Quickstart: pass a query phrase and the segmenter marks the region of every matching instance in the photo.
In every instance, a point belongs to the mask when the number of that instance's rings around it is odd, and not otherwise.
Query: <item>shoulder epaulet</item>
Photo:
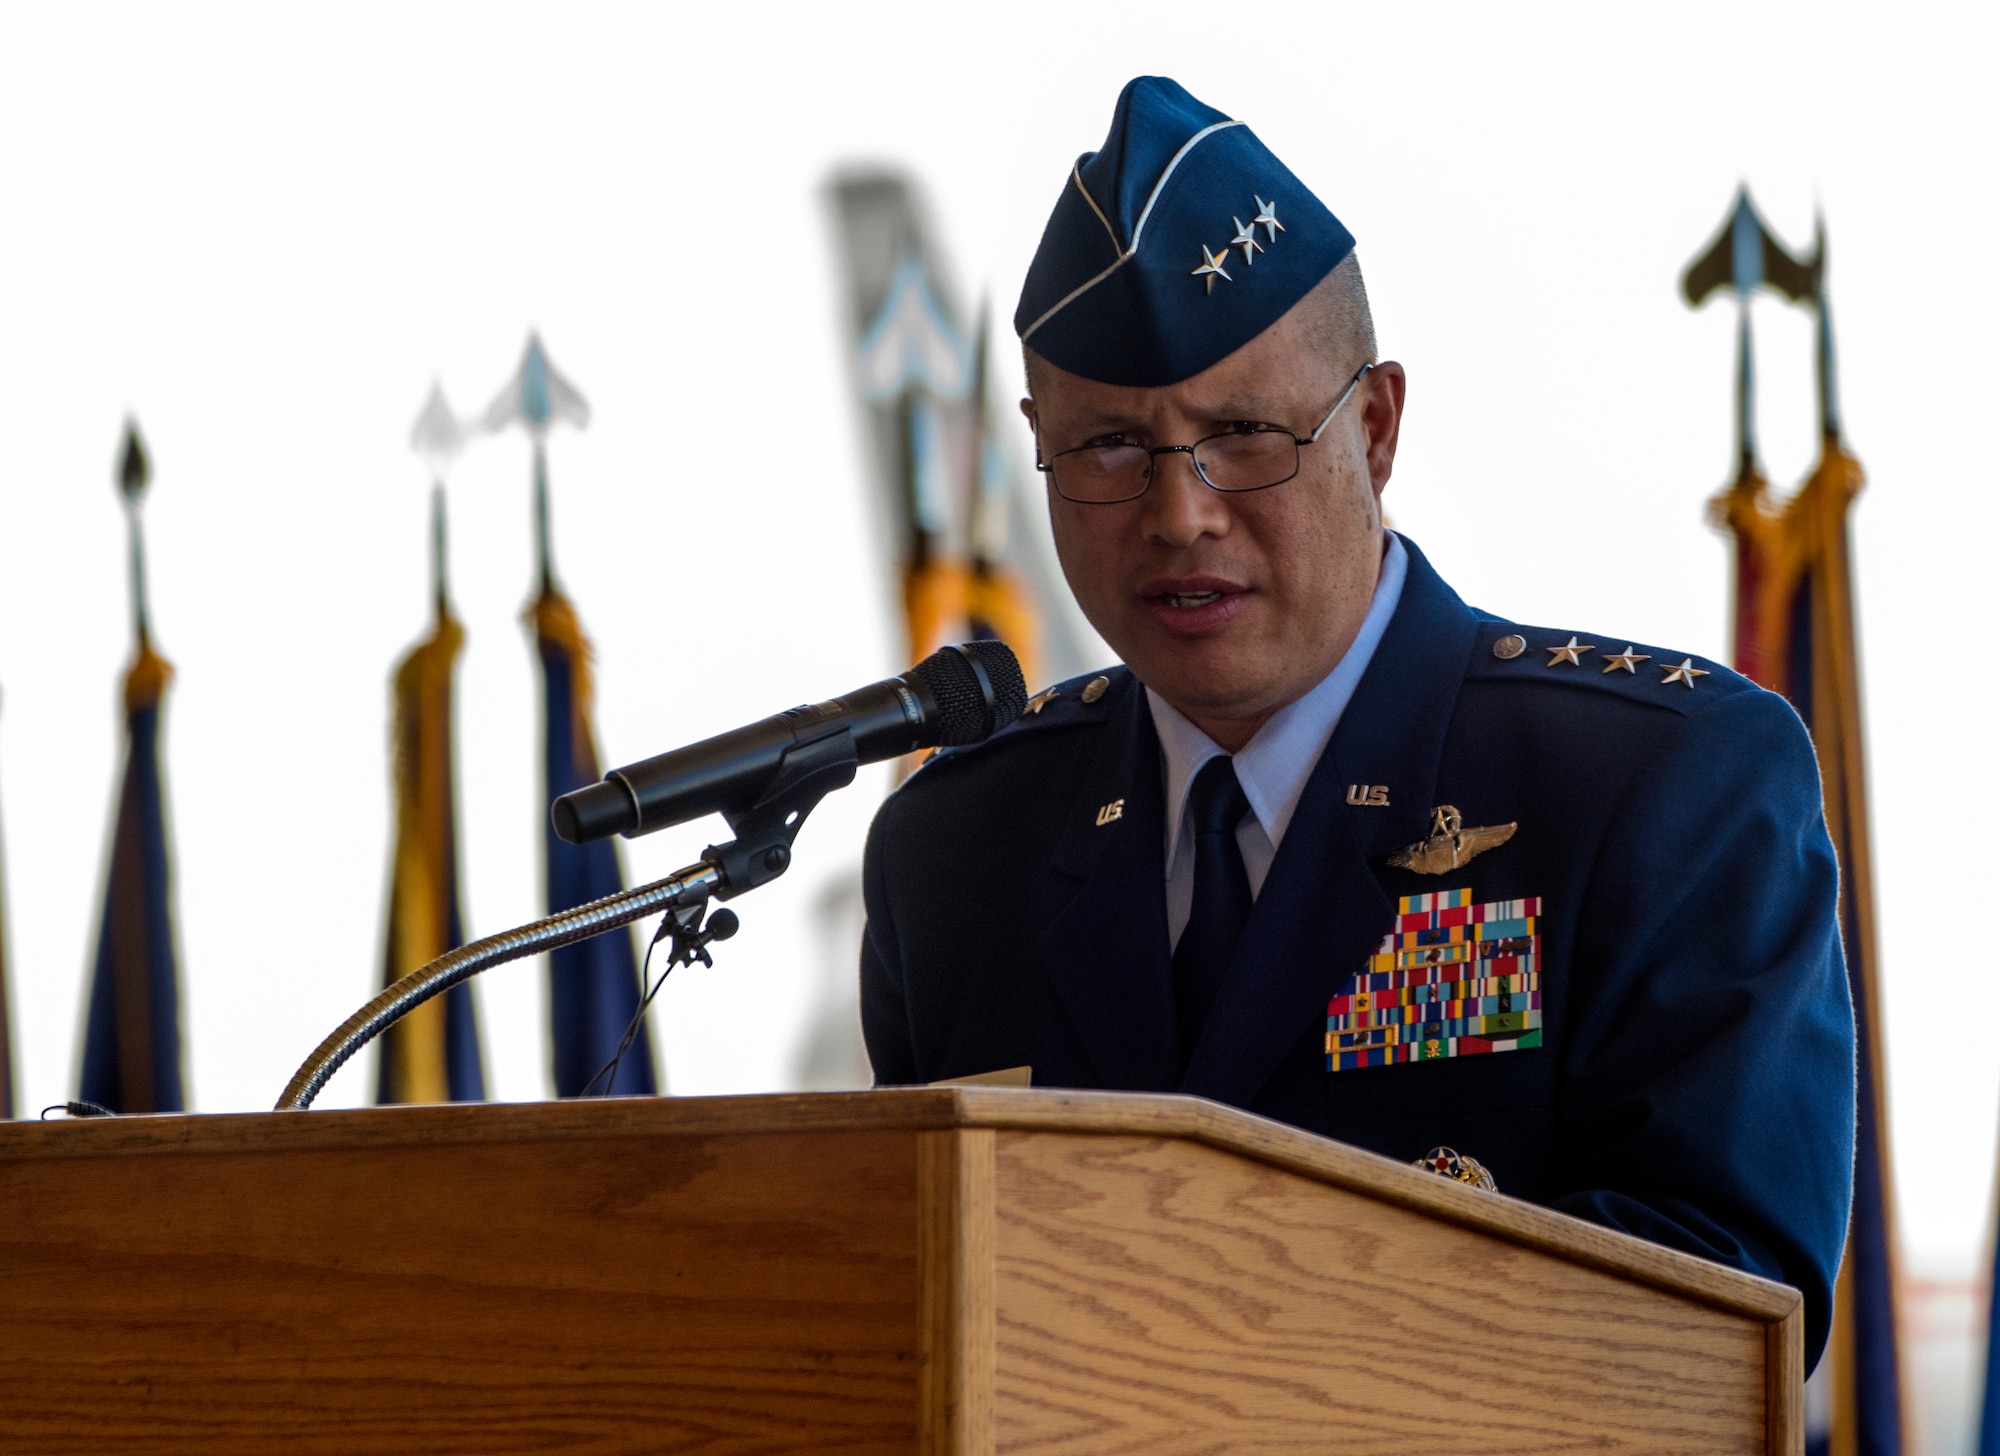
[[[1077,676],[1043,689],[1030,697],[1019,718],[979,743],[935,750],[922,765],[972,758],[1049,731],[1098,724],[1125,692],[1138,690],[1128,668],[1120,665]]]
[[[1509,680],[1548,686],[1610,692],[1625,698],[1683,713],[1699,711],[1708,703],[1743,691],[1761,691],[1753,682],[1714,660],[1649,644],[1636,644],[1619,637],[1529,626],[1502,620],[1484,620],[1467,671],[1467,680]]]

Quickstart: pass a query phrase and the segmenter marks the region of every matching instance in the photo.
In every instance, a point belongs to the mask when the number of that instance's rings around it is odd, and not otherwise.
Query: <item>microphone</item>
[[[788,751],[843,733],[851,736],[855,763],[873,763],[932,746],[961,746],[981,741],[1021,716],[1027,699],[1024,677],[1013,651],[1003,642],[988,639],[942,648],[903,674],[822,703],[798,707],[701,742],[612,770],[601,782],[556,798],[551,811],[555,832],[568,843],[580,844],[618,834],[631,838],[712,814],[741,815],[757,804],[779,774]]]

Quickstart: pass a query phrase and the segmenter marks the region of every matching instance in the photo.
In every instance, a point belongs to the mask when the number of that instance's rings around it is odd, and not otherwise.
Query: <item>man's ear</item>
[[[1369,388],[1361,411],[1372,490],[1379,497],[1392,475],[1407,387],[1407,377],[1403,366],[1394,361],[1382,361],[1369,372]]]
[[[1035,401],[1030,397],[1023,397],[1019,402],[1019,407],[1024,416],[1033,428],[1038,429],[1038,421]]]

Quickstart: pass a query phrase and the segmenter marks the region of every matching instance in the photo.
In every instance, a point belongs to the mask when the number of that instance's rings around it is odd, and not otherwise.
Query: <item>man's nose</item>
[[[1152,480],[1142,500],[1144,508],[1143,528],[1147,536],[1177,550],[1192,545],[1204,535],[1221,536],[1227,533],[1231,520],[1226,499],[1202,480],[1189,453],[1177,451],[1154,456]]]

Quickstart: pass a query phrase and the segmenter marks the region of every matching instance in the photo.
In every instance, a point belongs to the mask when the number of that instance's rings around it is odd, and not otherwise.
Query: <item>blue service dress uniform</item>
[[[1143,687],[1122,667],[1093,695],[1080,678],[984,745],[939,754],[885,802],[866,849],[861,1011],[878,1082],[920,1083],[1028,1064],[1036,1085],[1193,1093],[1406,1161],[1445,1144],[1484,1163],[1504,1192],[1802,1289],[1809,1366],[1825,1343],[1852,1187],[1854,1028],[1836,921],[1837,877],[1810,740],[1789,704],[1717,664],[1611,639],[1520,626],[1468,608],[1408,542],[1410,575],[1385,635],[1305,789],[1190,1058],[1179,1053],[1166,914],[1162,767]],[[1504,996],[1420,1010],[1444,1034],[1386,1045],[1356,995],[1420,1006],[1429,977],[1475,973]],[[1447,804],[1469,829],[1516,824],[1513,835],[1442,875],[1392,866],[1390,856],[1428,837]]]

